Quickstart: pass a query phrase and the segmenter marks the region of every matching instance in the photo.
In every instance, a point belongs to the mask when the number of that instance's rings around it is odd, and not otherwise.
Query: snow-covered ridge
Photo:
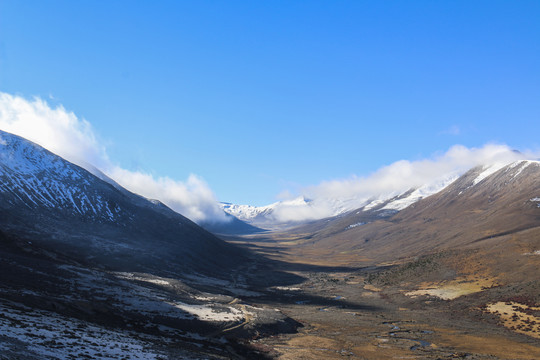
[[[5,194],[9,205],[23,204],[29,207],[43,207],[53,209],[59,209],[81,215],[89,216],[95,219],[110,221],[115,221],[122,211],[118,205],[110,201],[106,201],[95,185],[98,180],[81,168],[72,164],[29,141],[14,135],[0,131],[0,192]]]
[[[220,205],[222,209],[230,215],[234,216],[243,221],[249,220],[271,210],[275,207],[275,203],[267,206],[258,207],[249,205],[240,205],[228,203],[223,203],[223,201]]]
[[[294,199],[285,201],[276,202],[266,206],[262,206],[258,207],[249,205],[240,205],[228,203],[220,203],[220,205],[224,211],[234,216],[243,221],[249,221],[255,218],[263,216],[270,216],[274,211],[280,207],[287,206],[304,206],[310,202],[310,200],[308,200],[303,197],[299,197]]]
[[[498,163],[490,165],[484,165],[483,169],[479,175],[475,178],[473,182],[473,186],[478,184],[486,178],[498,171],[506,167],[506,172],[513,172],[512,179],[518,177],[524,169],[531,165],[540,166],[540,162],[535,160],[520,160],[510,163]]]
[[[512,176],[514,178],[518,177],[525,169],[531,165],[540,166],[540,162],[539,161],[529,160],[522,160],[513,163],[509,165],[507,171],[511,171],[512,169],[517,168],[516,169]]]
[[[258,207],[247,205],[238,205],[226,203],[221,204],[224,211],[242,220],[262,227],[266,224],[285,223],[284,219],[292,219],[298,223],[313,220],[340,215],[354,210],[363,211],[400,211],[425,198],[438,193],[453,183],[470,169],[463,169],[447,174],[443,174],[438,178],[420,186],[404,191],[397,191],[379,194],[373,194],[367,198],[366,195],[346,198],[322,198],[318,197],[308,200],[302,196],[292,200],[277,202],[266,206]],[[532,160],[520,160],[512,162],[504,162],[483,166],[472,181],[470,187],[476,186],[491,175],[504,168],[508,171],[511,178],[516,178],[530,165],[540,166],[540,162]]]
[[[473,180],[473,186],[476,185],[482,181],[486,178],[499,170],[505,166],[505,164],[494,164],[492,165],[487,165],[483,166],[482,170],[478,176]]]
[[[317,198],[310,201],[304,197],[299,197],[292,200],[277,202],[266,206],[258,207],[247,205],[238,205],[226,203],[221,204],[224,211],[244,221],[252,223],[258,222],[260,225],[264,219],[268,222],[280,220],[280,215],[285,212],[299,211],[299,213],[308,208],[315,209],[320,209],[320,218],[340,215],[353,210],[360,209],[363,211],[371,211],[378,207],[383,206],[378,210],[395,210],[399,211],[424,198],[434,194],[442,190],[455,181],[460,175],[455,173],[441,177],[430,183],[419,187],[402,192],[394,192],[383,194],[376,194],[369,198],[364,197],[340,198]]]
[[[91,173],[55,155],[35,144],[17,136],[0,131],[0,194],[4,195],[0,208],[12,206],[43,207],[85,216],[102,221],[116,221],[121,217],[130,216],[128,206],[122,208],[102,191],[105,185],[99,179],[105,181],[118,191],[118,196],[124,195],[131,198],[131,193],[91,166],[86,167]],[[400,211],[424,198],[440,192],[455,181],[466,169],[459,173],[446,174],[426,184],[410,189],[400,189],[392,192],[373,194],[359,190],[360,193],[340,197],[318,196],[308,199],[302,196],[291,200],[277,202],[266,206],[256,206],[221,203],[221,208],[227,213],[245,222],[264,228],[275,228],[340,215],[354,210],[367,211]],[[483,167],[472,181],[468,179],[470,186],[476,186],[488,177],[506,166],[505,170],[512,179],[517,178],[531,165],[540,166],[540,161],[520,160],[512,163],[499,163]],[[162,205],[157,201],[140,198],[136,205],[158,207]]]
[[[463,174],[459,173],[452,173],[444,176],[430,183],[424,185],[416,189],[409,194],[405,193],[401,194],[382,207],[381,210],[402,210],[424,198],[435,194],[443,190],[459,178]],[[480,172],[473,181],[471,186],[475,186],[491,175],[506,167],[506,171],[513,171],[512,178],[515,178],[521,174],[524,169],[533,164],[540,166],[540,162],[533,160],[520,160],[512,163],[499,163],[483,166]],[[366,205],[362,210],[369,210],[384,203],[392,198],[392,194],[382,195],[382,196]]]
[[[407,196],[399,198],[390,202],[380,210],[396,210],[400,211],[417,202],[422,199],[437,193],[441,191],[447,187],[460,177],[456,174],[450,174],[439,179],[431,183],[422,186],[418,188],[413,191]]]

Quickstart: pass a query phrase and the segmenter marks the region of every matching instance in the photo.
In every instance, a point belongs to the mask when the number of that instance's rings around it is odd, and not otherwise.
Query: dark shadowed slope
[[[5,233],[32,240],[34,245],[68,256],[81,262],[105,266],[119,270],[124,269],[157,272],[194,271],[220,275],[223,269],[237,264],[242,261],[243,252],[217,238],[191,221],[156,201],[151,201],[102,180],[85,170],[22,138],[0,131],[0,229]]]
[[[226,219],[229,221],[207,221],[200,223],[202,227],[213,233],[227,235],[245,235],[261,233],[267,231],[247,223],[225,212]]]

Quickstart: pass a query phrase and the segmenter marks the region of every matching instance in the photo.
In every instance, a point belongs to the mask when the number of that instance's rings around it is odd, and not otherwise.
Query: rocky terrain
[[[106,181],[26,140],[6,133],[1,133],[0,172],[0,265],[2,274],[0,292],[0,335],[1,359],[42,359],[89,358],[100,359],[227,358],[243,356],[252,352],[228,334],[240,333],[244,337],[254,333],[293,332],[297,324],[273,308],[256,307],[242,301],[240,296],[258,296],[257,292],[248,289],[244,273],[257,256],[236,246],[228,244],[162,204],[133,194],[113,183]]]

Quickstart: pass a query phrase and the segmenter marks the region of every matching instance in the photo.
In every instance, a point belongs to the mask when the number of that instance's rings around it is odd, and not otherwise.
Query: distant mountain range
[[[221,202],[220,205],[226,213],[248,224],[264,229],[274,230],[297,224],[296,222],[284,221],[279,218],[276,214],[276,212],[285,207],[299,208],[309,206],[310,200],[303,197],[301,197],[291,200],[278,202],[265,206],[258,207],[249,205],[239,205]]]
[[[141,269],[153,266],[147,254],[149,247],[174,269],[181,263],[182,271],[212,271],[219,273],[219,269],[235,262],[241,251],[232,247],[158,201],[146,199],[123,188],[97,170],[91,173],[18,136],[0,132],[0,225],[3,232],[25,238],[32,238],[40,246],[46,247],[83,261],[97,262],[120,268],[125,264],[137,263]],[[207,224],[207,228],[225,234],[258,232],[261,228],[272,229],[296,226],[291,232],[312,233],[311,242],[315,244],[330,244],[337,249],[359,248],[376,250],[379,255],[384,250],[391,258],[398,250],[402,253],[420,253],[428,248],[437,248],[468,241],[460,235],[467,233],[472,241],[519,231],[536,226],[539,214],[540,194],[540,163],[533,161],[518,161],[507,165],[502,164],[473,168],[461,176],[451,175],[441,178],[437,181],[399,194],[388,194],[369,199],[360,199],[330,203],[336,216],[302,223],[281,221],[278,212],[285,208],[294,210],[317,205],[316,201],[301,197],[290,201],[284,201],[261,207],[221,203],[222,208],[232,217],[229,223]],[[403,238],[418,245],[403,248]]]
[[[246,223],[263,229],[278,230],[283,230],[319,220],[321,218],[340,216],[352,211],[363,211],[378,210],[379,215],[385,213],[392,214],[402,210],[424,198],[428,197],[441,191],[458,179],[461,174],[452,173],[443,174],[438,178],[421,186],[409,189],[403,192],[393,192],[374,195],[370,197],[330,198],[321,198],[309,199],[303,196],[291,200],[281,201],[265,206],[258,207],[247,205],[240,205],[228,203],[220,203],[221,207],[225,212]],[[316,214],[318,208],[323,209],[326,216],[294,220],[286,215],[296,212],[301,213],[307,211],[311,211]],[[485,166],[480,176],[486,176],[500,168],[503,164]]]
[[[350,252],[375,262],[393,261],[439,251],[500,243],[512,238],[514,245],[521,243],[522,253],[534,253],[540,246],[539,240],[540,230],[540,162],[523,160],[503,166],[477,167],[470,170],[436,193],[416,201],[402,209],[396,209],[393,205],[411,197],[414,191],[380,203],[376,206],[368,206],[348,212],[336,217],[324,219],[300,226],[290,231],[300,234],[313,234],[300,247],[309,245],[310,249],[316,248],[330,250],[334,252]]]
[[[68,162],[40,147],[19,137],[0,131],[2,150],[0,168],[2,179],[0,186],[0,211],[6,212],[2,219],[7,230],[12,227],[18,231],[35,232],[44,231],[48,234],[55,219],[70,219],[70,223],[83,222],[77,230],[85,231],[84,223],[97,222],[105,233],[122,226],[133,231],[147,222],[136,219],[143,212],[158,213],[170,218],[178,218],[184,229],[196,225],[157,200],[147,199],[128,191],[91,165],[84,166],[89,171]],[[403,211],[425,199],[440,193],[460,182],[465,175],[476,174],[471,186],[475,186],[505,166],[505,163],[476,168],[461,176],[455,173],[444,175],[434,181],[400,193],[379,194],[369,198],[313,199],[302,197],[259,207],[226,203],[220,204],[229,219],[228,222],[207,221],[200,224],[209,231],[222,234],[253,234],[261,231],[290,229],[299,226],[317,227],[320,221],[335,222],[350,217],[384,218]],[[322,203],[331,216],[322,219],[292,220],[282,214],[298,212],[321,206]],[[35,209],[46,210],[48,220],[41,223],[42,215],[30,226],[17,227],[17,218],[25,218],[24,212],[35,213]],[[55,241],[60,241],[63,232],[69,231],[59,225],[55,230]],[[364,221],[357,221],[347,225],[351,226]],[[144,221],[150,217],[143,216]]]

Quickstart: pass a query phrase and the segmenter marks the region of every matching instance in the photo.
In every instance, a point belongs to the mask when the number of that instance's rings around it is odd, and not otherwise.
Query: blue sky
[[[181,1],[1,1],[0,5],[0,92],[44,99],[52,106],[61,105],[90,122],[111,159],[127,169],[144,171],[181,180],[194,173],[205,180],[221,201],[259,205],[270,203],[284,190],[293,191],[325,181],[372,173],[381,167],[401,159],[415,161],[443,153],[456,143],[475,148],[494,141],[521,150],[540,149],[540,1]]]

